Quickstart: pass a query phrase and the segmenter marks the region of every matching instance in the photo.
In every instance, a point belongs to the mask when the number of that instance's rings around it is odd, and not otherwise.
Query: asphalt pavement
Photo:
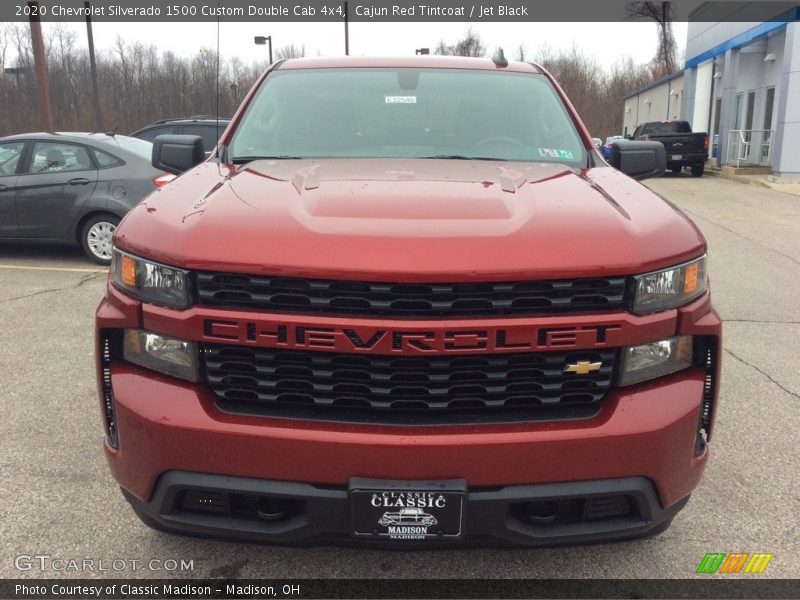
[[[0,564],[0,577],[148,577],[381,578],[529,578],[552,577],[597,578],[694,578],[697,565],[707,552],[769,552],[775,555],[762,577],[800,578],[800,495],[796,484],[800,470],[800,368],[800,197],[718,178],[678,175],[647,181],[647,185],[687,212],[707,237],[713,300],[724,321],[724,348],[721,398],[709,467],[689,504],[663,535],[641,541],[552,549],[470,549],[429,552],[381,551],[336,547],[293,548],[218,542],[158,533],[143,526],[124,501],[107,468],[101,448],[103,433],[92,355],[94,311],[104,292],[106,272],[85,260],[79,249],[0,246],[0,531],[4,548]],[[90,560],[115,570],[78,572],[53,569],[53,560]],[[191,569],[181,570],[172,562],[191,561]]]

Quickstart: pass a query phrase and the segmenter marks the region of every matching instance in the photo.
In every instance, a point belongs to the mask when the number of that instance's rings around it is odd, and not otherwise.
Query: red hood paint
[[[158,191],[129,213],[116,233],[116,244],[122,249],[161,262],[186,268],[296,276],[391,281],[511,280],[632,274],[675,264],[704,253],[706,241],[685,215],[642,185],[608,166],[577,172],[559,164],[425,159],[329,159],[311,160],[256,161],[240,167],[207,161]]]

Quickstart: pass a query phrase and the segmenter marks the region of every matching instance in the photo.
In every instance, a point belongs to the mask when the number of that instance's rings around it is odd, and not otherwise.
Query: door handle
[[[91,182],[90,181],[90,180],[86,178],[74,178],[67,181],[71,185],[85,185]]]

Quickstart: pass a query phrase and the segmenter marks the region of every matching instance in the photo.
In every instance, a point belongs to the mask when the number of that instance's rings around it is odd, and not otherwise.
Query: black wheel
[[[671,172],[675,174],[679,174],[682,170],[682,166],[681,165],[671,166]]]
[[[700,177],[703,175],[704,171],[704,164],[700,163],[701,164],[695,164],[691,166],[691,173],[693,177]]]
[[[81,230],[81,236],[80,240],[85,253],[90,259],[99,264],[104,265],[110,265],[112,254],[112,237],[120,220],[118,217],[110,214],[99,214],[92,217],[85,222]]]

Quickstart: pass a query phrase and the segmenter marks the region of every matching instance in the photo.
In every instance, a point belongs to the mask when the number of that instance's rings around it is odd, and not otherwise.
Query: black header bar
[[[614,22],[644,19],[630,17],[628,10],[629,0],[549,0],[534,2],[522,0],[347,0],[180,0],[91,0],[90,17],[97,22],[246,22],[343,22],[346,14],[351,22]],[[672,21],[792,21],[800,19],[800,5],[796,2],[765,1],[739,2],[734,1],[702,2],[695,0],[671,0]],[[87,9],[83,0],[39,0],[36,7],[23,0],[3,0],[0,4],[0,22],[27,21],[32,11],[44,22],[76,22],[85,20]]]
[[[800,594],[800,580],[763,579],[750,576],[731,575],[723,578],[700,576],[694,579],[644,580],[577,580],[563,579],[541,580],[468,580],[460,579],[414,580],[410,579],[330,580],[195,580],[183,579],[161,580],[135,579],[21,579],[0,581],[0,597],[7,599],[32,599],[86,600],[99,598],[120,599],[217,599],[250,598],[254,599],[367,598],[385,599],[460,598],[470,599],[499,598],[607,599],[628,598],[701,598],[708,600],[745,598],[778,599],[798,598]]]

